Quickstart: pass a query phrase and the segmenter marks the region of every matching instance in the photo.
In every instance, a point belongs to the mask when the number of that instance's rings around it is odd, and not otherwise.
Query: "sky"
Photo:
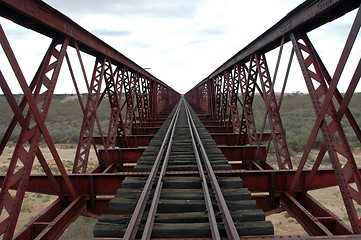
[[[149,72],[179,92],[184,93],[209,75],[224,62],[272,26],[293,9],[303,2],[299,0],[257,0],[249,1],[229,0],[225,1],[211,0],[125,0],[118,1],[110,0],[45,0],[47,4],[58,10],[142,67],[147,68]],[[6,19],[0,18],[0,23],[4,30],[16,55],[25,77],[28,82],[32,79],[51,40],[45,37],[16,25]],[[311,32],[309,36],[332,76],[356,12],[353,11],[340,19]],[[360,57],[361,46],[359,36],[339,86],[340,91],[344,92]],[[301,74],[297,62],[294,58],[290,79],[286,87],[286,92],[308,92]],[[64,66],[54,93],[76,93]],[[0,49],[0,69],[7,79],[13,93],[21,92],[7,64],[3,53]],[[283,82],[282,73],[287,65],[289,53],[291,48],[289,43],[285,48],[281,64],[280,73],[277,77],[275,90],[280,91]],[[89,79],[93,70],[94,58],[83,56]],[[277,50],[266,55],[271,73],[275,66]],[[85,92],[85,84],[79,83],[80,91]]]

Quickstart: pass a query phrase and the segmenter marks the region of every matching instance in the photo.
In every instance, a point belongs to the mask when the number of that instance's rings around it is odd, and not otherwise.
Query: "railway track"
[[[265,221],[264,211],[256,209],[256,203],[251,199],[251,195],[247,189],[242,187],[242,179],[233,177],[217,178],[212,170],[229,170],[231,167],[222,153],[216,146],[214,141],[183,98],[159,130],[135,166],[134,171],[151,173],[147,178],[129,177],[124,180],[114,199],[110,203],[110,208],[128,214],[114,215],[102,215],[93,229],[94,237],[111,237],[127,239],[174,238],[186,238],[239,239],[239,236],[252,235],[273,235],[273,227],[270,221]],[[198,171],[200,176],[196,177],[187,175],[187,171]],[[174,177],[166,172],[179,171],[184,173]]]

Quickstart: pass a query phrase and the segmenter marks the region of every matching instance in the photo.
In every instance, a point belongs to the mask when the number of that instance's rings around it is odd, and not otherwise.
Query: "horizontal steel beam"
[[[290,35],[289,33],[297,31],[308,32],[349,12],[357,8],[360,4],[359,0],[352,1],[346,0],[331,0],[327,1],[323,0],[307,0],[289,13],[273,26],[245,47],[224,63],[206,78],[195,86],[195,88],[206,83],[208,79],[211,79],[222,73],[227,69],[232,67],[239,62],[248,62],[250,56],[257,52],[266,53],[280,46],[282,37]],[[285,42],[289,41],[288,37]]]
[[[230,146],[234,145],[238,145],[238,140],[239,134],[237,133],[211,133],[212,140],[213,139],[216,143],[218,145],[226,145]],[[261,142],[269,141],[271,134],[269,133],[265,133],[262,135],[262,139]],[[257,134],[258,138],[258,140],[261,136],[261,134]],[[247,143],[249,143],[248,140],[247,138]],[[278,132],[277,135],[279,134]]]
[[[322,239],[335,240],[359,240],[361,237],[361,235],[354,235],[334,236],[308,236],[290,235],[288,236],[245,236],[247,237],[242,236],[242,240],[282,240],[286,239],[301,240],[311,240],[313,239],[318,240]],[[189,240],[189,238],[177,238],[177,240]],[[110,239],[97,238],[92,240],[108,240]],[[212,238],[202,238],[202,240],[212,240]],[[152,239],[155,240],[164,240],[162,239]]]
[[[296,170],[265,170],[261,171],[257,170],[221,170],[215,171],[216,177],[241,177],[245,186],[252,192],[281,192],[288,191],[289,187],[296,172]],[[83,174],[70,174],[69,177],[79,195],[113,195],[119,187],[121,189],[122,181],[128,176],[133,176],[145,177],[150,174],[147,172],[121,172],[119,173],[105,173]],[[31,175],[27,189],[28,192],[33,192],[54,195],[56,194],[51,184],[46,175]],[[309,190],[321,189],[324,188],[338,185],[334,173],[332,169],[321,169],[323,170],[318,170],[313,182],[309,187]],[[197,176],[200,174],[196,171],[178,171],[176,172],[167,172],[166,175],[171,176]],[[296,188],[297,190],[301,190],[305,184],[305,181],[312,170],[304,170]],[[65,195],[69,195],[69,193],[63,179],[60,175],[55,175],[56,180],[62,188]],[[2,184],[5,176],[0,174],[0,184]],[[14,185],[14,189],[18,186]]]
[[[33,239],[55,239],[59,238],[69,225],[79,217],[83,212],[86,208],[86,197],[79,197],[74,200],[66,207],[61,204],[59,200],[57,200],[51,204],[48,208],[43,211],[22,229],[17,235],[14,239],[20,240]]]
[[[318,219],[308,212],[306,208],[300,203],[289,193],[284,192],[286,193],[281,193],[282,206],[294,217],[301,223],[303,227],[310,235],[317,236],[332,236],[333,234],[321,223],[320,223]]]
[[[94,35],[77,24],[68,17],[45,3],[41,1],[25,0],[0,0],[0,16],[4,17],[22,26],[35,31],[51,38],[68,37],[78,42],[80,50],[96,57],[100,55],[104,55],[110,57],[115,65],[121,64],[126,66],[130,69],[170,89],[174,90],[152,75],[147,71],[125,56],[104,42]]]

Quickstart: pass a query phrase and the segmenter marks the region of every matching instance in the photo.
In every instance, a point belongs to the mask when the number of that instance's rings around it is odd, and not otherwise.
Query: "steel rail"
[[[175,114],[173,118],[174,119],[173,125],[170,125],[168,129],[172,128],[171,129],[171,131],[167,145],[167,150],[165,155],[164,158],[161,170],[154,193],[153,198],[151,205],[146,222],[145,226],[143,231],[142,240],[149,239],[151,238],[152,228],[153,230],[154,221],[158,206],[160,197],[160,195],[163,185],[163,179],[166,173],[166,169],[168,165],[169,155],[170,157],[171,148],[173,140],[175,128],[177,123],[180,109],[182,102],[183,101],[180,101],[177,107]],[[167,139],[166,137],[164,141],[168,140]]]
[[[205,176],[198,149],[195,137],[193,133],[193,131],[191,121],[192,121],[191,116],[189,112],[186,107],[187,118],[189,129],[191,135],[192,143],[199,173],[201,180],[202,185],[203,193],[205,200],[210,226],[212,237],[212,239],[221,239],[213,207],[212,202],[210,195],[206,177]]]
[[[236,239],[240,239],[234,222],[231,216],[226,202],[213,170],[206,152],[193,120],[190,116],[189,118],[191,127],[194,133],[195,140],[197,141],[199,152],[202,158],[204,164],[214,193],[218,207],[221,213],[222,218],[228,238],[233,240]],[[186,103],[186,110],[187,114],[191,115],[188,105]]]
[[[141,194],[132,215],[125,233],[122,239],[135,239],[138,228],[146,206],[147,201],[150,195],[151,190],[155,180],[165,149],[167,147],[167,143],[166,139],[170,139],[172,131],[172,127],[175,127],[176,115],[174,115],[169,126],[164,138],[165,139],[162,143],[159,151],[155,160],[155,162],[150,172]],[[179,101],[177,108],[181,107]]]

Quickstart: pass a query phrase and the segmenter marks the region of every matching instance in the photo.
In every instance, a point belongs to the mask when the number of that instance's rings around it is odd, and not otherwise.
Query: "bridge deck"
[[[181,177],[172,177],[165,174],[163,180],[159,199],[155,200],[157,208],[151,231],[151,238],[202,238],[214,236],[211,229],[209,208],[207,206],[206,194],[202,181],[202,177],[187,176]],[[256,208],[256,204],[248,190],[242,187],[242,179],[235,177],[229,177],[216,179],[236,227],[237,235],[273,235],[273,227],[271,222],[265,220],[265,215],[263,211]],[[142,199],[147,179],[143,177],[128,177],[123,181],[122,188],[118,189],[117,194],[110,204],[110,209],[125,212],[121,215],[102,215],[94,229],[94,237],[123,237],[132,218],[132,213],[136,214],[135,210]],[[167,166],[166,171],[198,171],[199,167],[196,160],[197,151],[193,150],[192,137],[186,113],[186,104],[181,101],[178,119],[175,125]],[[135,166],[134,171],[141,172],[151,172],[162,147],[163,141],[167,141],[164,146],[165,149],[169,143],[166,134],[176,113],[176,108],[159,130]],[[231,168],[223,154],[196,115],[192,112],[191,114],[213,170],[230,170]],[[221,202],[215,195],[215,187],[211,182],[212,175],[207,169],[204,157],[201,157],[203,161],[201,165],[205,173],[206,184],[209,188],[211,203],[218,231],[221,237],[226,237],[229,233],[225,230],[224,215],[219,208]],[[142,215],[140,221],[136,237],[141,237],[150,212],[151,204],[157,190],[155,182],[151,188],[149,197]],[[161,177],[157,173],[154,182]],[[160,153],[165,157],[168,153]],[[162,158],[162,164],[166,161]],[[199,152],[199,143],[197,143]]]

